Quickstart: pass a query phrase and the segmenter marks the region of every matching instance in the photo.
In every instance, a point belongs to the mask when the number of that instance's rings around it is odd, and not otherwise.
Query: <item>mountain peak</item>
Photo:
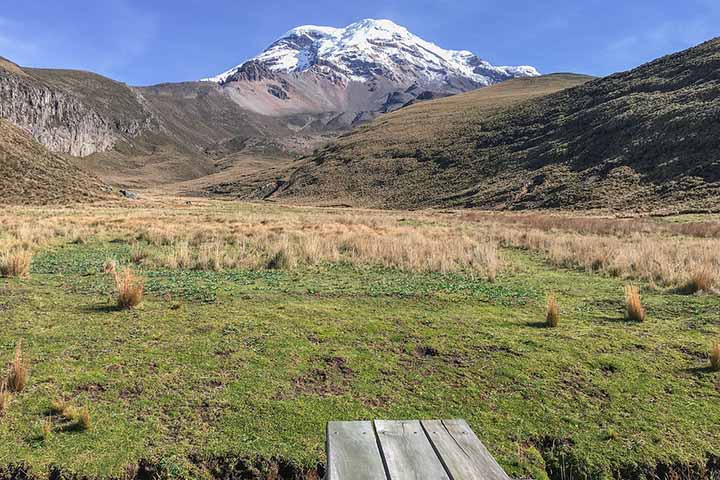
[[[343,28],[309,25],[300,26],[290,30],[257,56],[217,76],[205,80],[223,84],[233,79],[243,66],[251,62],[260,64],[271,72],[290,74],[301,74],[309,70],[319,74],[329,75],[347,82],[366,82],[383,78],[399,85],[417,85],[430,88],[451,84],[463,84],[462,90],[493,84],[510,78],[539,75],[536,69],[528,66],[514,67],[496,67],[465,50],[447,50],[414,35],[405,28],[388,19],[362,19]]]

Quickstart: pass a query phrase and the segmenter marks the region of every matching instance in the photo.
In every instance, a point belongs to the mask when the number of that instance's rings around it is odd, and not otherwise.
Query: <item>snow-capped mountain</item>
[[[414,84],[436,87],[464,80],[476,88],[512,78],[540,75],[537,70],[530,66],[509,67],[505,66],[494,66],[468,51],[447,50],[414,35],[405,28],[389,20],[366,19],[342,28],[315,26],[303,26],[292,29],[257,56],[217,76],[205,80],[223,83],[230,81],[250,63],[256,63],[272,72],[299,74],[311,70],[315,72],[347,81],[368,82],[381,77],[398,84]]]
[[[424,100],[464,92],[514,78],[540,75],[535,68],[528,66],[511,67],[494,66],[468,51],[445,50],[412,34],[406,29],[388,20],[365,19],[343,28],[303,26],[292,29],[255,57],[217,76],[204,80],[216,83],[242,108],[267,116],[311,115],[292,127],[302,129],[319,122],[325,127],[344,129],[373,118],[381,113],[392,111],[416,100]]]

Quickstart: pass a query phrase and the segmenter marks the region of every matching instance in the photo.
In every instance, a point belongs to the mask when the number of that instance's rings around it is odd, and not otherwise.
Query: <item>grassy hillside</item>
[[[481,91],[410,107],[383,117],[345,137],[297,167],[279,196],[314,201],[334,201],[383,207],[474,206],[501,209],[544,208],[600,208],[648,210],[720,209],[720,73],[720,40],[714,40],[686,51],[665,57],[631,71],[615,75],[512,106],[500,94],[509,88],[527,88],[520,80]],[[532,82],[564,81],[568,87],[579,78],[562,76],[536,79]],[[487,106],[487,94],[500,97]]]
[[[33,140],[29,135],[5,120],[0,119],[0,203],[44,204],[62,202],[88,201],[108,197],[101,189],[102,182],[81,170],[61,156],[48,152],[44,147]]]

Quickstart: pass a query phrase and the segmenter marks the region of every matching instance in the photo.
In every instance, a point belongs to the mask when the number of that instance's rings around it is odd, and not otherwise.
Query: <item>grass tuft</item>
[[[50,413],[57,415],[64,415],[67,410],[69,406],[68,402],[61,398],[59,398],[52,401],[50,408]]]
[[[32,257],[30,252],[26,250],[15,250],[17,251],[6,252],[0,255],[0,276],[5,277],[13,277],[24,278],[28,277],[30,270],[30,266]]]
[[[129,267],[115,273],[115,278],[117,298],[117,304],[120,309],[129,309],[137,306],[142,302],[144,294],[144,278],[137,276]]]
[[[114,274],[117,270],[117,263],[115,259],[107,259],[104,264],[103,269],[104,273],[109,274]]]
[[[4,384],[0,384],[0,416],[6,412],[12,398],[12,394],[7,390]]]
[[[52,419],[48,418],[44,418],[41,425],[42,438],[47,441],[51,436],[53,432],[54,426]]]
[[[87,431],[91,426],[91,419],[89,411],[86,405],[85,407],[74,409],[71,416],[72,419],[75,423],[77,429],[81,431]]]
[[[718,343],[714,343],[711,349],[710,360],[710,366],[712,371],[720,371],[720,342],[716,342]]]
[[[547,303],[546,326],[551,327],[556,327],[559,325],[560,315],[558,303],[555,295],[552,294],[548,296]]]
[[[63,399],[56,399],[51,404],[50,410],[51,414],[61,417],[66,421],[72,423],[69,425],[65,425],[63,429],[82,431],[88,430],[91,426],[91,419],[89,410],[86,406],[81,408],[72,405]]]
[[[700,292],[711,292],[715,282],[715,278],[712,272],[707,268],[701,268],[693,272],[684,290],[692,295]]]
[[[642,322],[645,320],[646,314],[644,307],[642,305],[638,286],[629,285],[625,287],[626,301],[626,318],[633,321]]]
[[[19,393],[25,388],[28,380],[28,369],[23,359],[21,343],[19,341],[16,346],[14,359],[11,364],[5,384],[7,389],[12,392]]]
[[[287,247],[281,247],[271,256],[266,265],[267,269],[274,270],[288,270],[293,268],[296,262],[295,259]]]
[[[131,250],[130,255],[131,261],[135,264],[140,265],[149,257],[149,253],[147,249],[139,245],[135,245]]]

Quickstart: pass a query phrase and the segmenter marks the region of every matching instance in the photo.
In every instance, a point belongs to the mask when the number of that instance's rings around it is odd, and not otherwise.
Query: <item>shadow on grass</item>
[[[526,321],[525,326],[532,328],[543,329],[549,329],[552,327],[549,327],[545,321],[537,321],[535,322],[527,322]]]
[[[628,325],[639,324],[643,323],[637,321],[626,318],[623,314],[616,316],[603,316],[593,317],[592,320],[605,323],[627,324]]]
[[[84,313],[107,313],[118,312],[124,310],[115,304],[99,304],[97,305],[87,306],[82,309]]]
[[[699,367],[701,366],[687,368],[682,371],[700,377],[711,374],[718,373],[712,369],[710,365],[706,365],[706,366]]]

